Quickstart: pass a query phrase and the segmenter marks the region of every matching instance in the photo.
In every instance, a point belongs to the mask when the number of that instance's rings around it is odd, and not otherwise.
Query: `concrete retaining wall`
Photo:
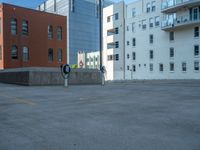
[[[28,85],[64,85],[64,80],[62,76],[59,68],[39,68],[33,67],[35,68],[27,68],[9,69],[0,71],[0,82],[13,84]],[[69,85],[76,85],[95,84],[101,84],[101,73],[99,70],[93,69],[72,69],[72,71],[69,77]]]

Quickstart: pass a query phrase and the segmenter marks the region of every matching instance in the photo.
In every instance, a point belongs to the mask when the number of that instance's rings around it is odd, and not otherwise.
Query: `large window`
[[[182,62],[182,71],[185,72],[187,71],[187,66],[186,62]]]
[[[133,38],[132,41],[132,46],[136,46],[136,38]]]
[[[195,45],[194,48],[194,56],[199,56],[199,45]]]
[[[151,8],[151,4],[149,3],[147,3],[146,6],[146,12],[149,13]]]
[[[57,57],[58,61],[58,62],[62,62],[62,49],[60,49],[62,48],[58,49]]]
[[[174,32],[169,32],[169,39],[170,41],[174,41]]]
[[[199,61],[195,61],[194,64],[194,69],[195,71],[199,71]]]
[[[152,44],[153,44],[154,39],[153,34],[150,34],[149,37],[149,43]]]
[[[23,61],[28,61],[29,59],[29,51],[28,47],[23,47]]]
[[[199,27],[195,27],[194,30],[194,37],[199,37]]]
[[[150,62],[149,67],[150,72],[154,71],[153,70],[153,64],[151,63]]]
[[[174,63],[172,61],[170,64],[170,71],[173,72],[174,70]]]
[[[153,59],[154,57],[153,50],[150,50],[149,55],[150,59]]]
[[[22,22],[22,35],[28,35],[28,21],[24,20]]]
[[[52,25],[49,25],[48,28],[48,39],[53,39],[53,29]]]
[[[57,38],[58,40],[62,40],[62,27],[57,27]]]
[[[160,18],[161,17],[157,16],[155,18],[155,26],[159,26],[160,24]]]
[[[11,49],[11,58],[14,59],[18,59],[18,49],[16,45],[13,45]]]
[[[11,22],[11,33],[12,35],[16,35],[17,33],[17,19],[12,19]]]
[[[156,2],[154,1],[151,2],[152,10],[150,11],[154,12],[156,9]]]
[[[159,64],[159,71],[162,72],[164,71],[164,67],[163,64]]]
[[[53,50],[54,49],[50,48],[48,50],[48,61],[51,62],[53,61]]]
[[[174,58],[174,48],[172,46],[170,49],[170,58]]]
[[[153,18],[150,18],[149,21],[149,26],[150,28],[153,27],[153,21],[154,23]]]
[[[136,60],[136,52],[132,52],[132,59],[135,60]]]
[[[135,17],[136,15],[136,9],[134,8],[132,8],[132,17]]]

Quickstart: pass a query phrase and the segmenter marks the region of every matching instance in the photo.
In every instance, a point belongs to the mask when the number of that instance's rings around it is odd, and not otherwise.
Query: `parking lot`
[[[98,85],[82,86],[72,86],[65,88],[61,86],[33,87],[21,86],[5,84],[0,84],[0,150],[200,150],[200,81],[182,82],[142,82],[110,83],[103,87]]]

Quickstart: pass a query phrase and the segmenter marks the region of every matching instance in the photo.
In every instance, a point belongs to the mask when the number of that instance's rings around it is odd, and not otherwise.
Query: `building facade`
[[[77,60],[78,68],[96,69],[99,69],[100,67],[100,53],[99,51],[91,52],[79,51],[77,54],[78,59],[77,57],[78,62]]]
[[[124,57],[125,49],[125,41],[124,43],[125,37],[124,30],[125,26],[124,17],[125,17],[124,10],[125,6],[124,2],[120,2],[120,3],[115,4],[107,7],[103,9],[103,64],[106,68],[106,73],[107,71],[106,78],[108,80],[121,80],[125,79],[125,61]]]
[[[124,6],[124,18],[120,18],[125,24],[124,32],[125,34],[124,39],[125,49],[121,49],[124,51],[125,73],[125,79],[129,80],[134,79],[200,79],[199,64],[200,60],[199,53],[200,37],[199,33],[200,23],[200,1],[192,0],[139,0]],[[123,10],[121,9],[115,11],[120,12]],[[118,36],[123,37],[123,34]],[[117,81],[117,78],[113,79]],[[113,69],[116,73],[115,69]]]
[[[100,45],[99,24],[99,0],[48,0],[43,3],[43,4],[39,5],[37,9],[43,11],[59,14],[67,16],[68,28],[68,32],[67,30],[68,37],[67,41],[68,45],[69,63],[72,64],[76,64],[77,62],[77,53],[79,50],[90,51],[95,50],[99,50]],[[106,7],[108,5],[112,3],[111,2],[107,0],[103,2]]]
[[[66,58],[66,47],[67,49],[66,40],[66,23],[66,17],[57,15],[24,8],[8,4],[1,4],[0,7],[0,69],[14,68],[25,67],[58,67],[62,63],[66,63],[67,59]]]

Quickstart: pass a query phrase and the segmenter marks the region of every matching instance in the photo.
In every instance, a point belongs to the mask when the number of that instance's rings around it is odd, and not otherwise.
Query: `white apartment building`
[[[78,67],[78,68],[82,68],[93,69],[100,69],[100,52],[98,51],[90,52],[80,51],[77,53],[77,57],[78,63],[77,61]]]
[[[121,35],[117,35],[125,38],[118,42],[120,43],[124,41],[125,48],[120,50],[124,52],[124,61],[120,60],[121,63],[125,62],[125,79],[129,80],[132,79],[200,79],[199,63],[200,61],[199,53],[200,37],[199,31],[200,25],[200,0],[139,0],[124,6],[124,18],[119,18],[124,21],[125,27]],[[114,68],[109,68],[111,72],[107,71],[108,76],[117,73]],[[111,6],[104,9],[108,9],[112,12]],[[115,11],[120,13],[123,9]],[[119,78],[113,78],[113,80],[118,80]],[[104,61],[108,62],[109,61],[104,58]],[[106,55],[106,50],[105,48],[104,55]],[[103,31],[106,32],[106,27]],[[108,44],[105,41],[104,45]],[[104,24],[108,24],[105,21]],[[106,79],[110,81],[110,78]]]
[[[124,56],[125,50],[124,52],[125,46],[125,41],[124,43],[125,37],[124,30],[125,26],[124,17],[124,10],[125,6],[124,2],[120,2],[113,5],[111,5],[103,9],[103,64],[106,68],[106,80],[123,80],[125,76],[125,64]]]

